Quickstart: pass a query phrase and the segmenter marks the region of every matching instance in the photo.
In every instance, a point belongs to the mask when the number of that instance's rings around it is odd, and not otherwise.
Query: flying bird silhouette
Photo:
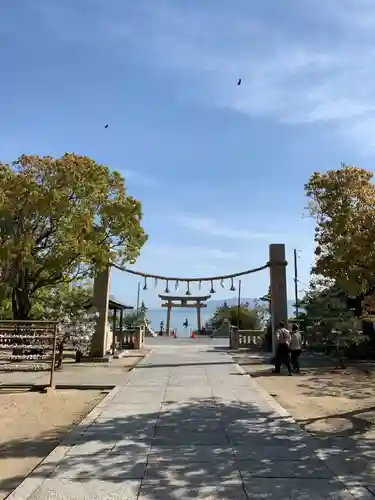
[[[108,124],[106,124],[104,128],[108,128]]]
[[[240,77],[237,83],[238,86],[240,86],[242,82],[242,80]]]

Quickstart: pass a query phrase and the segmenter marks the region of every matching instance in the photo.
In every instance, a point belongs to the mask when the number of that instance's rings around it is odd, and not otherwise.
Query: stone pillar
[[[136,326],[135,329],[135,337],[134,348],[137,349],[141,349],[143,345],[143,331],[142,326]]]
[[[271,244],[269,248],[270,276],[271,300],[272,328],[272,345],[273,355],[276,351],[276,330],[280,321],[284,321],[286,327],[288,322],[287,297],[286,270],[287,265],[284,244]]]
[[[119,328],[120,334],[120,338],[122,338],[123,326],[123,309],[121,309],[120,312],[120,319]]]
[[[198,332],[202,331],[201,330],[201,303],[199,302],[198,301],[196,305],[197,313],[197,324]]]
[[[230,331],[230,349],[234,350],[238,350],[239,348],[239,331],[237,327],[233,326],[231,326]]]
[[[171,317],[171,304],[172,303],[168,302],[167,309],[167,315],[166,328],[166,332],[168,336],[170,335],[170,331]]]
[[[96,357],[104,357],[106,353],[106,343],[108,315],[109,288],[110,276],[110,270],[109,268],[97,275],[94,281],[93,306],[99,314],[97,321],[95,332],[92,338],[91,349],[91,356]]]
[[[112,355],[114,355],[116,350],[116,342],[117,338],[116,334],[117,322],[117,311],[116,307],[113,311],[113,318],[112,329],[113,333],[112,340]]]

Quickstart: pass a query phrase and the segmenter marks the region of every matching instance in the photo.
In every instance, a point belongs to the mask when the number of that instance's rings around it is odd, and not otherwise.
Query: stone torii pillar
[[[166,333],[169,337],[170,336],[170,332],[171,318],[171,313],[172,305],[170,301],[168,301],[167,306],[167,314],[166,329]]]
[[[197,322],[198,332],[202,331],[201,330],[201,302],[199,301],[198,300],[196,304],[197,316]]]
[[[110,267],[104,271],[99,273],[95,278],[94,282],[93,305],[99,314],[97,320],[95,332],[92,338],[91,347],[91,357],[104,357],[106,353],[107,335],[108,308],[109,298]]]
[[[286,259],[285,244],[271,244],[269,248],[270,276],[271,300],[272,337],[272,345],[273,355],[276,351],[276,330],[280,321],[284,321],[286,328],[288,323],[287,296],[286,269],[287,263]]]

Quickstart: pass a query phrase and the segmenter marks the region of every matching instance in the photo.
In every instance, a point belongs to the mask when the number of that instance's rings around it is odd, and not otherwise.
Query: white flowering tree
[[[62,315],[58,327],[58,349],[59,353],[57,367],[60,367],[62,363],[63,351],[68,347],[76,351],[76,362],[80,361],[82,356],[90,354],[91,342],[95,331],[98,312],[83,310],[72,313],[66,313]]]
[[[79,362],[82,356],[89,353],[91,345],[91,341],[95,330],[98,313],[93,308],[87,309],[87,303],[90,302],[92,295],[92,288],[89,284],[81,286],[70,286],[64,284],[51,290],[49,290],[41,300],[41,317],[48,320],[52,318],[58,321],[58,334],[57,343],[58,353],[56,366],[61,367],[64,349],[69,348],[76,351],[76,361]]]

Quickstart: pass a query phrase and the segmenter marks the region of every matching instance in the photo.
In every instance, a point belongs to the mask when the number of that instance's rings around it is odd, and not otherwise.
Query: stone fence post
[[[135,329],[135,339],[134,348],[136,349],[140,349],[143,347],[144,339],[144,328],[141,324],[141,326],[136,326]]]
[[[230,349],[237,350],[239,349],[239,331],[237,327],[233,326],[231,326],[230,331]]]

